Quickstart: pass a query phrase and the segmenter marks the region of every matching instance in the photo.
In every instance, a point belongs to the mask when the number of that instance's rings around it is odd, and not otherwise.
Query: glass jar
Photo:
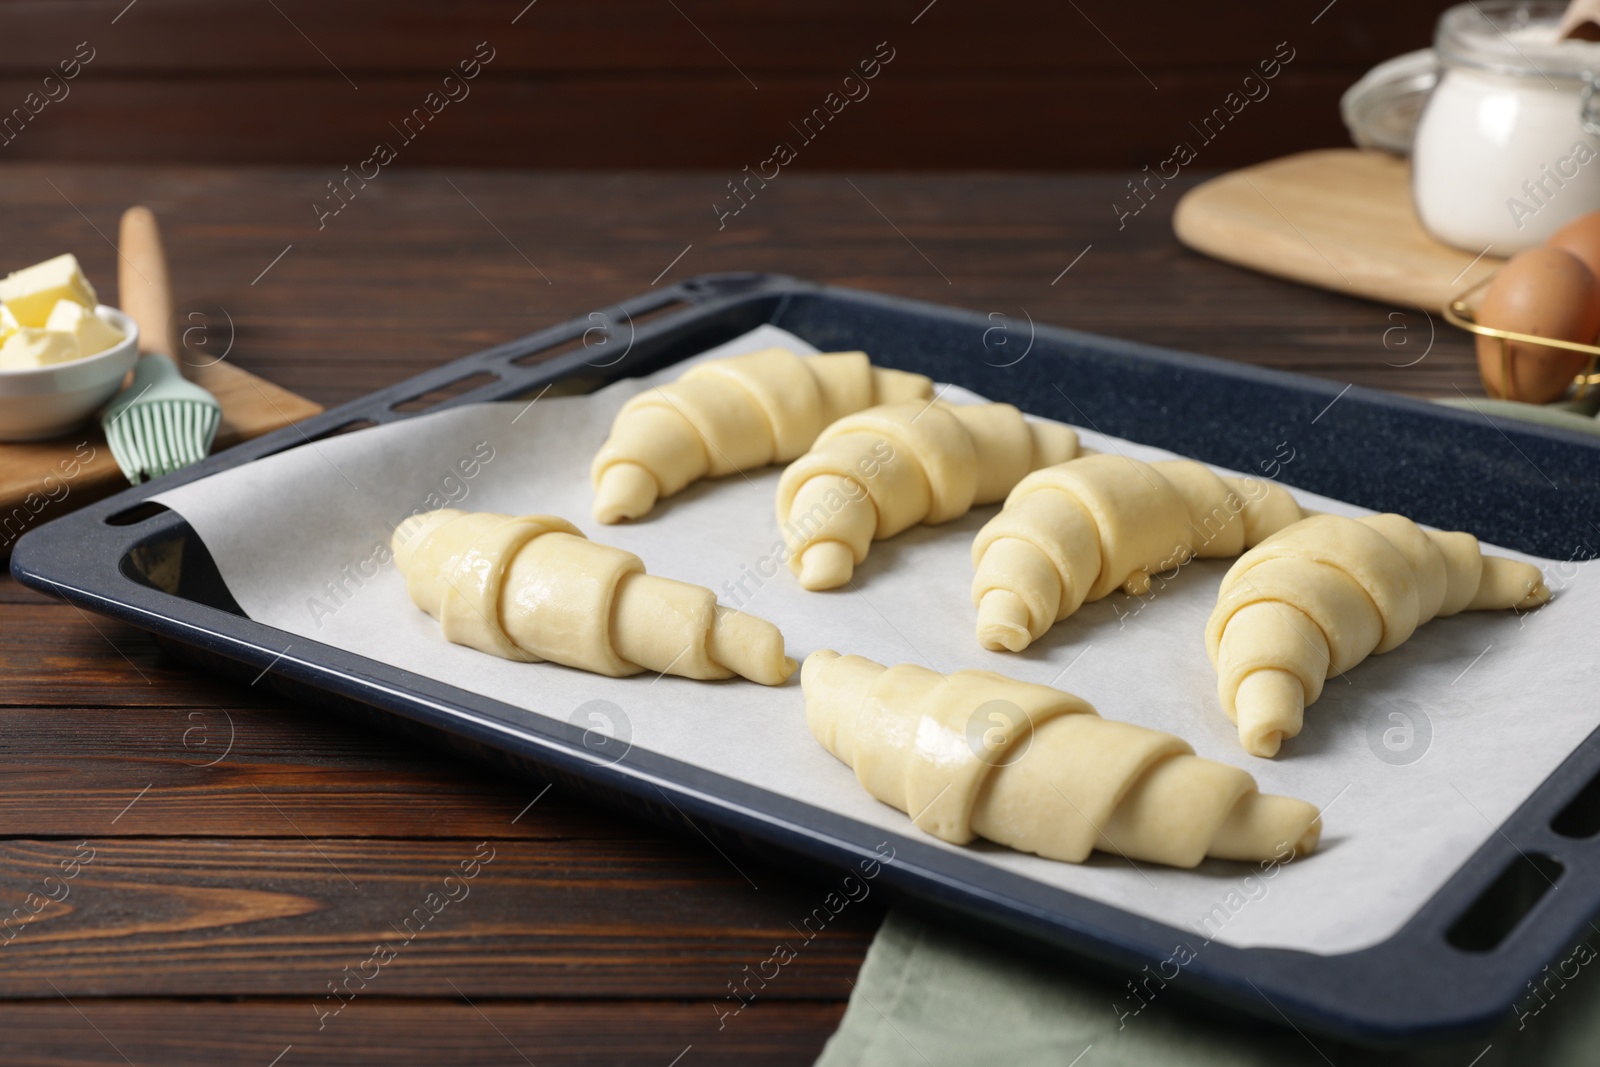
[[[1442,73],[1420,119],[1413,148],[1413,194],[1421,222],[1438,239],[1476,254],[1488,249],[1501,257],[1540,244],[1562,225],[1600,205],[1600,108],[1596,79],[1600,77],[1600,43],[1556,40],[1556,28],[1567,4],[1558,0],[1479,0],[1449,8],[1439,19],[1434,46]]]

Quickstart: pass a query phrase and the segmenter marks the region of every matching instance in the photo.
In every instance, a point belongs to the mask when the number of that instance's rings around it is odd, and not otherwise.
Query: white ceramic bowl
[[[61,436],[78,427],[117,392],[125,376],[138,360],[138,327],[125,312],[100,304],[95,313],[125,334],[123,342],[90,357],[36,368],[0,369],[0,441],[36,441]]]

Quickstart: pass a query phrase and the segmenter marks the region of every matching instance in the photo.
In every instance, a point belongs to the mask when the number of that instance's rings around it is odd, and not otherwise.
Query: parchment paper
[[[376,562],[394,524],[415,509],[448,504],[470,510],[561,514],[595,539],[634,551],[653,573],[711,586],[725,602],[778,623],[797,660],[819,647],[857,653],[887,664],[919,662],[938,670],[986,668],[1077,692],[1107,716],[1177,733],[1202,755],[1247,768],[1267,792],[1295,795],[1326,808],[1322,852],[1272,870],[1213,861],[1187,872],[1098,855],[1083,866],[1058,863],[980,843],[964,850],[995,865],[1195,932],[1196,940],[1339,953],[1378,943],[1398,929],[1599,722],[1591,656],[1600,622],[1594,566],[1540,560],[1557,598],[1538,613],[1470,613],[1429,623],[1404,645],[1331,681],[1277,761],[1249,757],[1220,709],[1202,635],[1226,562],[1195,562],[1147,601],[1118,594],[1084,608],[1021,655],[985,652],[976,644],[970,596],[972,536],[997,508],[878,543],[855,577],[859,592],[808,593],[771,561],[781,540],[772,508],[778,469],[700,484],[661,504],[645,522],[606,528],[590,518],[589,462],[620,404],[654,380],[619,382],[592,396],[471,406],[317,442],[170,491],[156,498],[184,515],[207,544],[233,594],[250,617],[283,630],[286,647],[317,640],[541,714],[565,719],[592,699],[616,704],[633,744],[879,827],[916,835],[906,816],[872,799],[806,729],[798,674],[783,688],[642,676],[610,679],[551,664],[517,664],[444,642],[434,621],[412,605],[393,566]],[[766,326],[705,357],[778,344],[815,351],[793,336]],[[1147,459],[1169,458],[1159,451],[1081,430],[1085,445]],[[1260,461],[1287,486],[1295,480],[1289,446]],[[1297,492],[1308,506],[1350,515],[1360,509]]]

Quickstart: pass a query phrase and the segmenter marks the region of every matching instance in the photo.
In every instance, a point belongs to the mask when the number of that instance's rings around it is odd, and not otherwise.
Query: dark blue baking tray
[[[875,361],[959,384],[1028,411],[1250,472],[1285,441],[1297,450],[1289,480],[1302,488],[1557,559],[1589,559],[1600,553],[1600,443],[1581,434],[1505,421],[1376,392],[1070,331],[753,272],[698,277],[462,359],[83,509],[25,535],[14,550],[11,571],[22,584],[151,631],[172,651],[219,672],[247,679],[261,674],[289,696],[429,736],[670,824],[687,820],[724,845],[839,867],[853,866],[887,837],[897,856],[879,879],[920,904],[1106,974],[1152,968],[1193,935],[933,847],[920,837],[891,834],[642,750],[618,760],[585,748],[583,731],[556,719],[534,722],[492,700],[295,636],[245,618],[219,577],[204,545],[179,516],[148,500],[155,492],[356,427],[390,422],[442,406],[530,397],[549,386],[569,393],[657,369],[768,322],[825,350],[865,349]],[[1186,968],[1170,994],[1272,1022],[1377,1045],[1470,1034],[1506,1020],[1540,966],[1569,952],[1600,904],[1600,735],[1591,735],[1398,934],[1374,948],[1337,956],[1209,944]]]

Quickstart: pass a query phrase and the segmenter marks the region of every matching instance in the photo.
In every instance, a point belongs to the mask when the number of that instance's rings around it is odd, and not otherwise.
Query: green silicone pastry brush
[[[133,485],[200,461],[209,452],[221,421],[221,405],[211,393],[184,378],[171,355],[172,292],[166,260],[155,216],[146,207],[134,206],[123,214],[119,237],[119,298],[123,310],[139,324],[141,357],[130,384],[109,403],[101,419],[107,441],[121,470]]]

